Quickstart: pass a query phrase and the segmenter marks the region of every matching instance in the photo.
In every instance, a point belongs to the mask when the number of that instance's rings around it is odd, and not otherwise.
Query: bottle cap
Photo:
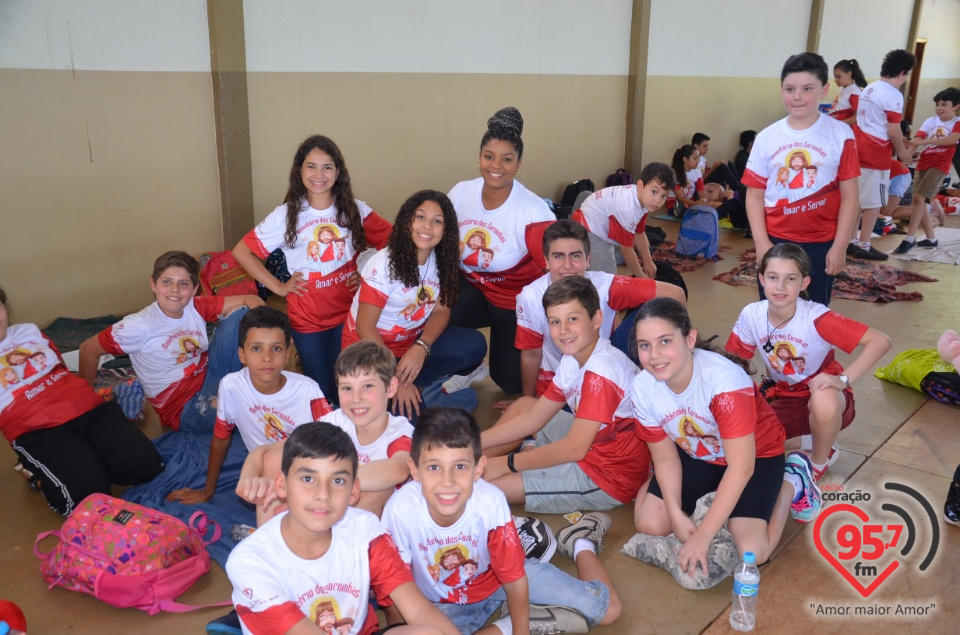
[[[754,552],[748,551],[743,553],[743,561],[748,564],[755,564],[756,561]]]

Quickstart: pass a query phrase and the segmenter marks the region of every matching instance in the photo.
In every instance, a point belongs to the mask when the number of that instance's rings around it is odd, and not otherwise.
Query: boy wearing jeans
[[[421,591],[465,634],[501,635],[556,632],[582,632],[598,624],[610,624],[618,618],[622,607],[608,574],[595,554],[610,519],[602,514],[588,514],[559,533],[560,549],[577,562],[579,580],[536,558],[526,559],[504,494],[481,478],[487,460],[481,454],[479,426],[467,411],[449,408],[431,408],[424,412],[414,432],[409,466],[416,482],[407,484],[388,501],[382,518]],[[505,609],[491,626],[482,626],[505,601]]]

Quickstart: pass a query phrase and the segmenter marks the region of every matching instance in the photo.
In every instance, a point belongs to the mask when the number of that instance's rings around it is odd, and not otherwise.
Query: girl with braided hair
[[[393,399],[393,412],[412,418],[420,413],[422,401],[420,390],[444,376],[472,371],[481,364],[486,353],[486,340],[477,330],[449,326],[451,309],[457,302],[460,284],[459,241],[456,213],[447,195],[433,190],[422,190],[409,197],[398,212],[388,246],[375,254],[362,266],[360,290],[354,298],[343,334],[343,348],[359,340],[370,340],[390,349],[398,359],[397,372],[400,387]]]
[[[463,250],[460,265],[462,273],[458,303],[453,308],[450,320],[452,325],[474,329],[490,326],[490,375],[503,391],[513,394],[521,394],[520,355],[514,344],[516,329],[516,297],[525,286],[543,275],[545,264],[542,251],[542,235],[547,226],[556,220],[544,201],[515,179],[519,175],[523,149],[522,132],[524,120],[516,108],[508,107],[500,110],[490,118],[480,144],[479,178],[459,183],[448,193],[457,213],[460,240]]]

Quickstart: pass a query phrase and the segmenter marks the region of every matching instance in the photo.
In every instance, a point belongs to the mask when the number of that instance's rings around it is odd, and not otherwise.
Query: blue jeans
[[[334,370],[336,360],[341,351],[343,323],[328,330],[309,333],[303,333],[293,330],[292,334],[304,374],[318,383],[326,399],[332,404],[339,404],[337,386]]]
[[[462,327],[448,326],[441,335],[431,346],[431,353],[426,358],[419,374],[414,383],[418,388],[422,388],[445,376],[469,373],[481,364],[487,352],[487,345],[484,336],[476,330]]]
[[[811,281],[806,290],[810,300],[828,306],[831,300],[834,277],[826,274],[826,256],[834,241],[824,242],[796,243],[808,256],[811,262],[810,277]],[[774,245],[789,242],[789,241],[770,236],[770,240]],[[766,299],[762,286],[757,280],[760,301]]]
[[[609,589],[599,581],[582,581],[572,577],[549,563],[543,563],[536,559],[526,559],[525,570],[528,580],[530,604],[561,606],[573,609],[583,614],[589,627],[594,627],[602,620],[609,606]],[[482,628],[487,621],[507,598],[502,586],[487,598],[472,604],[463,604],[435,603],[438,609],[445,614],[462,633],[469,635]]]
[[[620,324],[611,335],[610,341],[613,346],[625,354],[638,366],[640,365],[636,352],[636,347],[631,343],[633,327],[637,317],[640,307],[629,311]]]
[[[185,404],[181,417],[180,431],[209,432],[213,429],[217,409],[215,404],[220,382],[225,375],[241,370],[242,366],[238,358],[239,338],[238,332],[240,321],[247,311],[248,307],[241,307],[220,321],[210,341],[208,352],[208,365],[201,389]]]

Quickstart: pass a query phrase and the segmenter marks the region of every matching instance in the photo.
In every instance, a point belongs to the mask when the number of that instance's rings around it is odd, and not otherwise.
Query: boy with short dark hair
[[[774,244],[789,242],[798,244],[811,259],[810,283],[807,289],[811,300],[826,305],[830,302],[834,277],[841,272],[846,261],[847,239],[853,230],[857,212],[859,166],[857,159],[857,145],[850,127],[820,112],[819,103],[829,92],[827,65],[821,56],[814,53],[800,53],[787,59],[781,71],[781,96],[787,111],[787,116],[764,129],[756,137],[742,181],[747,188],[746,209],[756,248],[757,264]],[[778,176],[783,171],[787,176],[785,185],[778,185]],[[760,299],[765,299],[762,287],[758,284]],[[817,166],[815,171],[807,170],[808,166]]]
[[[265,305],[252,308],[240,320],[238,357],[244,368],[237,372],[226,375],[220,383],[217,400],[217,413],[210,449],[205,487],[201,490],[182,488],[170,493],[166,500],[190,504],[205,502],[212,498],[235,429],[238,431],[248,451],[287,438],[297,425],[314,421],[332,411],[317,383],[306,376],[284,370],[291,353],[291,333],[289,319],[285,313]],[[273,480],[273,474],[260,475]]]
[[[244,307],[251,308],[262,305],[263,301],[256,295],[194,297],[199,289],[200,267],[195,258],[180,250],[163,253],[155,262],[150,284],[157,300],[139,312],[130,315],[85,341],[80,347],[79,376],[93,386],[100,357],[108,353],[116,355],[129,354],[135,371],[142,384],[148,400],[158,413],[161,423],[174,429],[212,430],[216,412],[215,399],[220,381],[226,374],[240,370],[237,348],[237,334]],[[224,316],[212,338],[208,339],[206,325],[215,321]]]
[[[358,475],[361,484],[361,496],[354,505],[380,515],[384,505],[397,486],[410,478],[407,460],[413,428],[405,417],[392,415],[387,408],[390,398],[396,393],[398,381],[395,375],[396,359],[388,349],[368,340],[362,340],[349,346],[340,353],[334,367],[339,394],[340,409],[328,412],[320,418],[343,430],[354,443],[360,464]],[[270,517],[277,509],[271,481],[279,466],[283,446],[282,442],[254,449],[245,461],[237,491],[242,498],[258,505],[258,523]]]
[[[480,431],[475,419],[462,409],[432,408],[422,413],[414,434],[409,465],[415,481],[404,486],[388,501],[383,520],[422,592],[444,612],[464,634],[479,633],[483,635],[524,635],[528,633],[580,632],[599,624],[610,624],[620,616],[621,604],[607,573],[595,555],[606,526],[584,522],[578,527],[572,542],[579,538],[594,549],[583,548],[576,558],[580,580],[574,579],[551,565],[532,558],[526,560],[504,494],[481,478],[486,460],[481,454]],[[484,629],[483,625],[506,602],[500,619]]]
[[[899,90],[907,80],[916,63],[914,55],[906,50],[898,49],[887,53],[882,63],[880,80],[868,85],[861,93],[858,104],[856,122],[853,126],[861,172],[859,180],[859,205],[862,210],[858,240],[855,234],[848,246],[847,254],[857,258],[877,260],[886,260],[888,255],[871,246],[871,237],[880,209],[887,203],[887,191],[890,181],[890,151],[895,151],[898,159],[906,164],[912,156],[904,141],[900,126],[903,107],[903,96]]]
[[[625,263],[635,276],[653,278],[656,274],[656,266],[653,261],[645,231],[647,216],[661,207],[675,184],[675,175],[670,167],[662,163],[651,163],[643,168],[635,185],[614,186],[601,189],[583,200],[581,207],[573,212],[572,218],[588,230],[594,255],[594,270],[614,274],[618,271],[613,248],[618,244]],[[639,251],[642,264],[638,259],[635,250]]]
[[[939,246],[928,207],[937,195],[949,171],[960,137],[960,118],[957,114],[960,103],[960,90],[951,87],[941,91],[934,96],[936,114],[926,120],[908,146],[911,156],[921,147],[925,147],[921,154],[915,172],[913,189],[914,195],[907,236],[895,250],[897,254],[906,253],[915,246],[931,248]],[[915,237],[916,229],[922,225],[927,239],[916,242]]]
[[[276,477],[276,491],[287,500],[288,510],[271,519],[243,541],[231,553],[225,569],[233,586],[233,601],[245,632],[252,635],[286,633],[327,635],[331,626],[348,618],[354,620],[350,633],[368,634],[378,632],[378,620],[368,601],[371,587],[380,605],[394,603],[407,624],[391,630],[395,633],[459,633],[448,620],[423,596],[400,558],[396,548],[374,514],[348,506],[360,497],[357,451],[348,435],[331,424],[319,422],[298,426],[285,442],[280,473]]]
[[[603,318],[599,335],[616,343],[623,340],[620,350],[624,351],[632,323],[633,313],[628,314],[618,328],[614,329],[618,310],[632,311],[653,297],[662,296],[673,297],[685,305],[685,297],[682,289],[674,285],[645,278],[634,278],[597,271],[588,271],[591,260],[591,243],[585,226],[564,218],[552,224],[544,231],[543,248],[547,264],[547,274],[523,288],[517,299],[517,330],[515,345],[521,352],[521,378],[524,397],[533,398],[540,396],[548,386],[559,365],[562,354],[550,337],[546,316],[542,307],[542,298],[547,288],[554,282],[571,275],[585,276],[594,284],[599,295]],[[523,406],[522,399],[517,400],[518,407]]]
[[[483,432],[483,446],[489,458],[485,478],[505,492],[510,503],[525,503],[528,511],[548,513],[565,513],[580,509],[606,510],[633,500],[648,475],[649,455],[645,444],[636,435],[630,400],[626,390],[639,370],[628,357],[599,336],[603,319],[598,292],[589,280],[580,276],[568,276],[552,284],[544,294],[542,302],[553,341],[563,354],[555,375],[541,397],[527,410],[510,416],[506,414],[491,428]],[[522,438],[537,434],[535,446],[516,453],[511,452]],[[569,407],[573,417],[560,414],[565,404]],[[569,554],[571,545],[560,544],[558,548]]]

